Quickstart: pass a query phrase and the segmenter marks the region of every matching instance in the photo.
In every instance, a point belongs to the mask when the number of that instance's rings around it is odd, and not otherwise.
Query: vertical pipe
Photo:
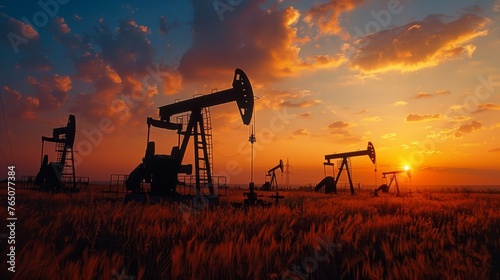
[[[41,155],[41,159],[40,166],[44,165],[43,164],[43,155],[44,145],[44,141],[42,137]]]

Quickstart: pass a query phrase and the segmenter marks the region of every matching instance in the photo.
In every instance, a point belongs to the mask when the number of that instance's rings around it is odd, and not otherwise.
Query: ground
[[[16,273],[9,272],[7,263],[2,261],[0,276],[3,279],[283,279],[500,279],[500,194],[493,192],[432,191],[424,190],[398,197],[388,194],[372,198],[367,190],[354,196],[344,193],[333,195],[304,191],[279,192],[287,197],[278,205],[265,208],[235,209],[230,202],[243,202],[243,190],[230,190],[219,207],[209,208],[202,203],[188,204],[176,203],[151,205],[102,200],[99,187],[92,186],[76,194],[52,194],[29,190],[16,190],[16,227],[15,231]],[[10,247],[2,237],[1,254],[6,257]],[[2,202],[7,197],[6,185],[0,190]],[[2,206],[0,213],[5,218],[7,208]],[[268,195],[273,193],[257,192]]]

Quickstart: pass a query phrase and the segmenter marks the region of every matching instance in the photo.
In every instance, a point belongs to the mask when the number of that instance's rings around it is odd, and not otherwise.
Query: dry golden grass
[[[372,199],[366,192],[354,197],[346,194],[333,196],[306,192],[290,192],[279,206],[241,210],[233,209],[227,201],[243,201],[242,192],[231,192],[218,209],[200,210],[177,204],[153,205],[128,204],[100,201],[94,191],[71,195],[61,194],[54,195],[18,190],[16,211],[18,219],[16,231],[17,270],[14,279],[133,279],[221,279],[279,279],[294,276],[300,279],[476,279],[499,278],[500,252],[500,194],[458,194],[448,193],[416,194],[412,197],[395,197],[387,195]],[[3,262],[0,278],[12,277]],[[1,253],[5,256],[7,249],[4,245]],[[5,208],[0,213],[5,216]]]

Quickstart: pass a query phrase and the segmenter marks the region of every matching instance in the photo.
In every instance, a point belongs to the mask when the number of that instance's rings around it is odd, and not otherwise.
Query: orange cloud
[[[285,107],[302,108],[307,108],[321,103],[321,100],[309,98],[311,94],[308,90],[297,91],[279,90],[276,89],[263,87],[259,89],[259,94],[263,95],[259,98],[259,102],[256,103],[257,109],[264,107],[268,107],[274,109]]]
[[[480,121],[473,121],[469,124],[466,124],[462,125],[458,128],[454,134],[454,137],[457,138],[461,138],[464,133],[470,133],[472,132],[480,129],[483,128],[482,122]]]
[[[427,98],[433,96],[429,93],[425,92],[420,92],[414,97],[418,99],[421,98]]]
[[[477,108],[473,113],[477,113],[487,111],[496,110],[500,110],[500,105],[491,103],[481,103],[483,104],[479,104]]]
[[[343,14],[352,10],[366,1],[362,0],[331,0],[328,2],[319,4],[311,8],[306,14],[304,21],[311,25],[315,25],[318,27],[320,35],[340,35],[343,37],[348,37],[348,33],[344,31],[340,23]]]
[[[424,92],[420,92],[414,97],[418,99],[423,98],[427,98],[432,97],[438,95],[450,94],[451,92],[448,90],[438,90],[433,93]]]
[[[92,91],[76,94],[71,110],[94,122],[98,122],[103,118],[110,118],[117,124],[122,124],[130,121],[143,123],[143,116],[154,112],[152,97],[158,94],[173,94],[179,91],[183,86],[181,74],[168,65],[154,62],[154,49],[148,36],[151,32],[148,27],[137,23],[134,19],[120,20],[118,28],[112,29],[101,19],[95,29],[96,34],[90,38],[70,32],[69,27],[61,28],[61,24],[65,24],[64,19],[58,18],[54,21],[51,29],[57,42],[67,49],[76,70],[75,78],[82,80],[91,86]]]
[[[488,152],[492,153],[496,152],[500,152],[500,148],[495,148],[488,151]]]
[[[441,115],[439,114],[427,114],[419,115],[421,114],[416,114],[410,113],[412,114],[408,114],[406,118],[406,122],[420,122],[425,121],[436,120],[441,118]]]
[[[304,113],[301,113],[297,115],[298,117],[305,118],[311,118],[313,117],[312,113],[308,112]]]
[[[392,70],[403,72],[415,71],[424,68],[436,66],[445,61],[466,55],[471,56],[475,49],[475,45],[469,43],[474,39],[487,34],[486,25],[490,20],[473,14],[466,14],[452,21],[445,21],[444,16],[436,15],[429,15],[424,20],[412,22],[405,25],[371,34],[357,41],[356,45],[358,49],[351,58],[351,67],[357,70],[369,73],[384,72]]]
[[[297,130],[292,133],[295,136],[309,136],[310,134],[309,132],[306,128],[302,128]]]
[[[71,84],[72,82],[69,76],[61,76],[57,75],[51,76],[45,76],[39,81],[30,75],[27,79],[28,84],[34,89],[36,95],[39,100],[39,108],[42,110],[49,110],[56,109],[60,107],[68,100],[69,96],[69,92],[72,88]]]
[[[360,137],[354,136],[352,131],[350,128],[357,125],[355,125],[355,124],[342,121],[336,121],[328,125],[328,129],[329,129],[331,134],[335,135],[341,138],[337,140],[341,140],[344,142],[350,142],[348,143],[360,141],[361,139]]]
[[[39,106],[40,102],[39,98],[24,95],[17,91],[6,86],[2,86],[2,99],[4,103],[4,107],[6,115],[14,117],[19,117],[25,119],[34,119],[36,116],[36,112]],[[5,106],[6,103],[9,106]]]
[[[205,11],[213,9],[211,2],[203,1],[194,1],[193,38],[192,47],[182,56],[178,69],[186,80],[192,80],[217,82],[231,75],[236,67],[243,69],[253,82],[266,83],[285,77],[295,76],[304,71],[313,71],[319,69],[334,69],[346,61],[345,56],[313,55],[302,59],[299,54],[301,50],[300,46],[305,40],[299,37],[296,25],[300,17],[300,12],[291,6],[281,10],[272,7],[267,10],[262,8],[262,4],[266,1],[260,1],[245,1],[232,11],[224,14],[224,22],[220,22],[219,18]]]

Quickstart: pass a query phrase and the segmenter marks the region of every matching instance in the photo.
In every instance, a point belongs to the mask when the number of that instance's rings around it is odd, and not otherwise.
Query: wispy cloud
[[[406,118],[406,122],[420,122],[433,120],[437,120],[441,118],[441,114],[437,113],[438,114],[416,114],[410,113],[412,114],[408,114]]]
[[[479,104],[477,108],[473,113],[485,112],[486,111],[500,110],[500,105],[492,103],[481,103],[483,104]]]

